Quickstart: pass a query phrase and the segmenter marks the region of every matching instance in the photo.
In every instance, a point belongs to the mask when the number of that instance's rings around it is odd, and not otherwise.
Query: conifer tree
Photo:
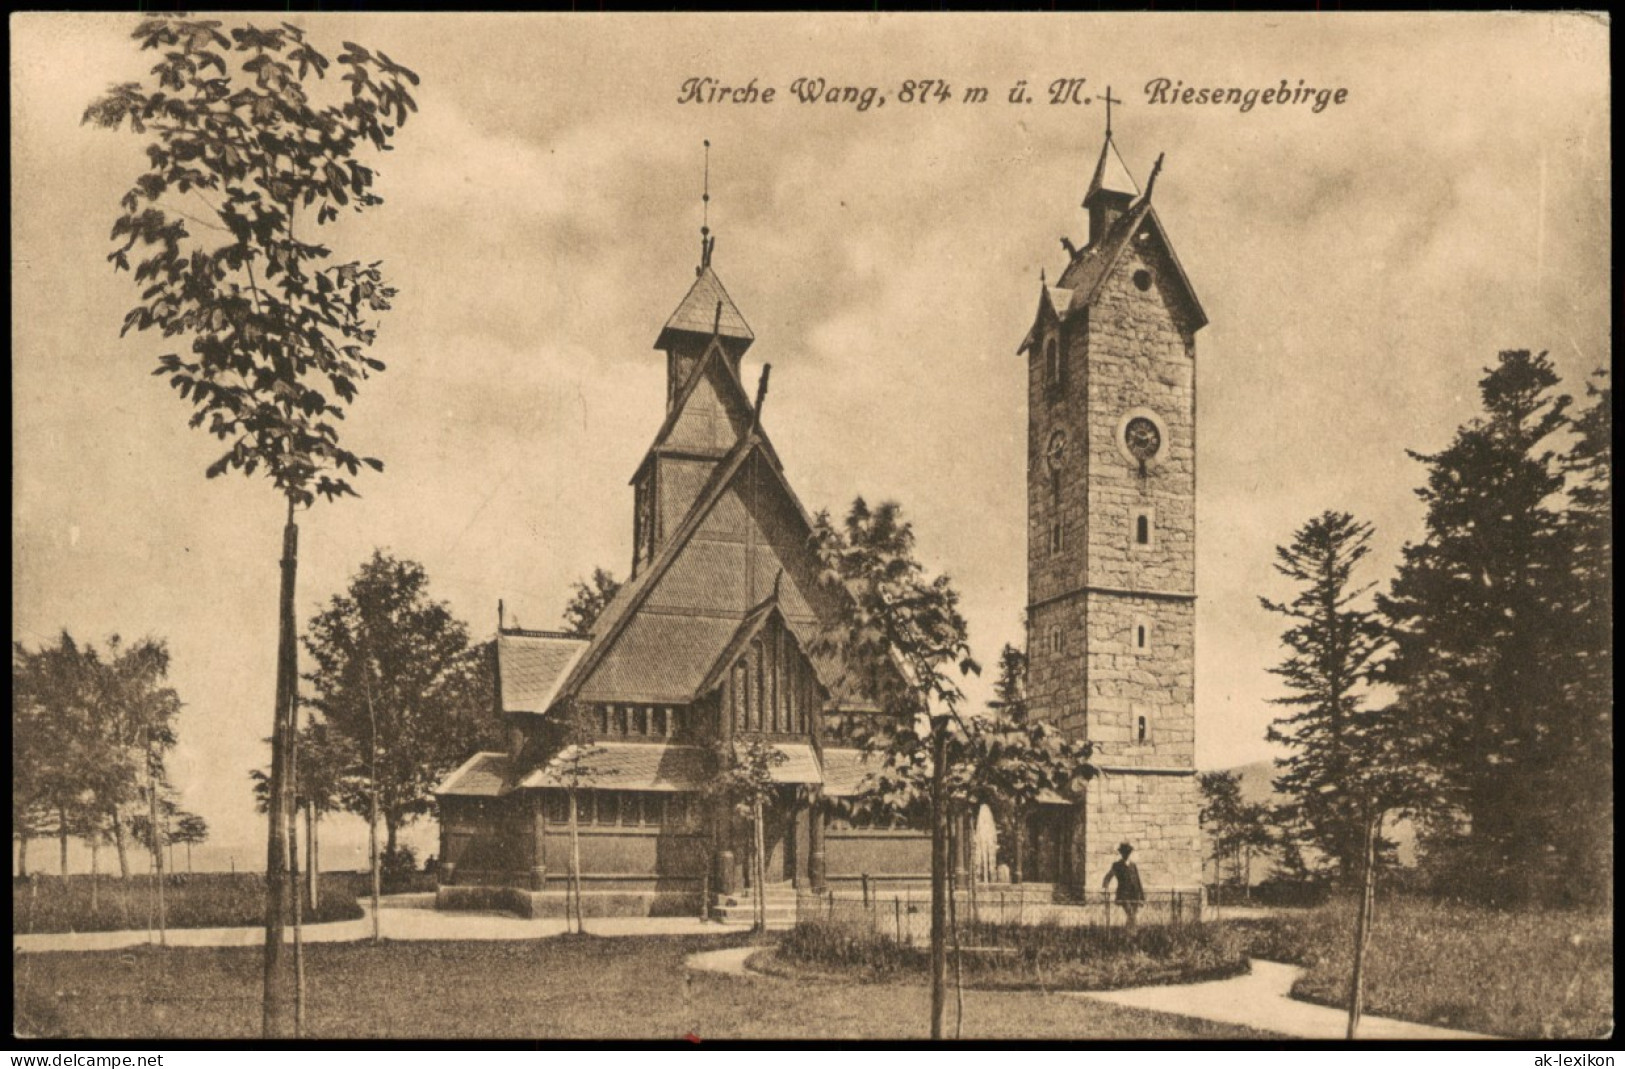
[[[1369,675],[1387,639],[1376,612],[1359,604],[1372,585],[1355,585],[1354,572],[1367,555],[1373,528],[1346,513],[1327,511],[1298,528],[1290,545],[1277,547],[1274,569],[1296,585],[1296,594],[1286,603],[1260,598],[1263,608],[1291,622],[1281,638],[1289,653],[1271,672],[1282,678],[1290,694],[1271,700],[1294,711],[1274,721],[1268,731],[1269,740],[1290,747],[1290,756],[1276,759],[1275,789],[1288,798],[1281,811],[1285,833],[1299,848],[1310,847],[1328,859],[1335,875],[1341,878],[1357,873],[1363,850],[1363,828],[1342,794],[1362,732],[1370,726],[1364,699]]]
[[[1423,756],[1438,777],[1443,799],[1461,818],[1471,876],[1464,884],[1492,896],[1526,901],[1562,882],[1562,849],[1573,840],[1562,799],[1572,732],[1563,667],[1572,658],[1573,540],[1562,515],[1563,463],[1554,446],[1571,429],[1570,398],[1558,391],[1559,377],[1545,353],[1504,351],[1479,384],[1484,413],[1460,428],[1448,446],[1436,454],[1410,453],[1427,466],[1427,484],[1417,492],[1427,506],[1425,538],[1407,547],[1390,594],[1377,600],[1393,629],[1394,653],[1384,666],[1384,678],[1395,685]]]

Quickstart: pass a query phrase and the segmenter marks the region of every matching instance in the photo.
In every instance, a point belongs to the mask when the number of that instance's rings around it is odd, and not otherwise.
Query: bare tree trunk
[[[373,940],[374,946],[381,943],[381,920],[380,916],[381,880],[381,859],[378,840],[378,797],[375,779],[370,799],[369,844],[371,868],[371,893]]]
[[[159,786],[155,769],[149,763],[149,774],[151,778],[148,789],[150,816],[150,829],[156,893],[159,946],[167,946],[166,913],[164,891],[163,830],[159,817],[158,790]]]
[[[98,911],[99,903],[99,846],[96,835],[92,832],[88,841],[90,852],[91,895],[90,908],[93,915]]]
[[[192,853],[191,849],[192,843],[189,839],[186,844],[187,852],[187,870],[189,875],[193,872]]]
[[[963,1014],[963,979],[962,956],[957,918],[956,894],[957,888],[957,880],[953,874],[954,870],[950,870],[948,889],[949,928],[952,934],[954,957],[956,1010],[955,1029],[955,1040],[961,1039]],[[959,837],[955,833],[950,839],[951,843]],[[951,849],[952,855],[959,856]],[[974,873],[971,878],[974,884]]]
[[[766,930],[765,879],[765,840],[763,828],[763,807],[760,798],[753,801],[753,880],[756,884],[755,906],[753,920],[753,931],[762,932]]]
[[[68,861],[68,850],[69,828],[65,807],[58,805],[58,812],[59,824],[58,829],[60,873],[64,878],[69,874]]]
[[[263,963],[262,1036],[275,1039],[281,1030],[281,1005],[278,978],[283,929],[286,862],[287,723],[293,702],[296,649],[295,597],[298,551],[298,528],[294,520],[294,501],[289,496],[284,530],[279,601],[279,636],[277,682],[273,719],[271,772],[268,787],[268,830],[267,845],[265,937]]]
[[[930,1036],[934,1041],[944,1038],[946,999],[947,878],[950,865],[946,805],[947,728],[945,723],[932,723],[932,754],[933,766],[930,793],[932,832],[931,875],[931,934],[930,949],[931,983]]]
[[[19,833],[18,862],[18,876],[25,879],[28,875],[27,864],[28,845],[30,836],[26,833]]]
[[[122,805],[115,805],[112,810],[112,818],[113,834],[121,880],[128,881],[131,875],[127,847],[126,829]]]
[[[570,841],[570,885],[568,893],[573,900],[575,913],[575,929],[577,934],[584,934],[581,899],[580,860],[580,851],[577,789],[571,789],[568,793]],[[567,931],[569,926],[567,907]]]
[[[307,802],[305,811],[306,821],[306,867],[309,904],[314,913],[319,908],[319,867],[316,811],[313,803]]]
[[[292,900],[293,948],[295,983],[295,1038],[305,1038],[304,972],[304,957],[302,935],[303,909],[303,896],[300,878],[298,822],[299,799],[295,791],[287,808],[289,853],[289,889]],[[298,753],[297,710],[294,710],[289,740],[288,767],[290,785],[299,783]]]
[[[1364,840],[1362,889],[1356,927],[1353,970],[1351,980],[1349,1012],[1346,1038],[1354,1041],[1363,1009],[1363,991],[1366,955],[1369,942],[1374,902],[1375,864],[1375,844],[1381,821],[1380,814],[1367,820]]]
[[[1010,871],[1012,884],[1018,885],[1022,883],[1024,878],[1023,858],[1024,852],[1025,813],[1019,809],[1013,811],[1011,826],[1011,860]]]

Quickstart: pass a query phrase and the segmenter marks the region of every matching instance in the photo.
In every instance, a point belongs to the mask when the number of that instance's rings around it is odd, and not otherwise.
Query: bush
[[[1043,987],[1073,990],[1105,990],[1154,984],[1191,982],[1237,975],[1248,969],[1239,935],[1215,924],[1147,925],[1134,929],[1050,924],[967,924],[960,928],[962,968],[967,981],[981,987]],[[903,974],[927,974],[929,967],[928,947],[898,944],[893,938],[861,927],[819,921],[800,923],[780,945],[780,953],[787,958],[816,966],[855,971],[876,979]]]
[[[415,852],[410,846],[399,845],[392,850],[384,850],[380,860],[382,892],[386,894],[404,893],[420,881],[415,878],[420,876]]]
[[[13,928],[19,934],[131,930],[155,923],[154,876],[134,875],[127,880],[109,876],[71,875],[67,877],[38,875],[13,881]],[[166,874],[164,881],[166,927],[177,929],[263,925],[265,909],[265,879],[261,873],[204,873],[200,874]],[[330,893],[332,889],[324,885],[315,911],[304,901],[303,919],[307,924],[359,918],[363,914],[353,896]],[[291,924],[293,907],[289,902],[284,919]],[[91,909],[93,880],[96,909]]]

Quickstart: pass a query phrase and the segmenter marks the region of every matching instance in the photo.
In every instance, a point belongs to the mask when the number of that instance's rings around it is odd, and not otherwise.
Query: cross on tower
[[[1111,108],[1114,103],[1120,104],[1124,102],[1120,99],[1114,98],[1111,94],[1111,88],[1108,84],[1103,99],[1106,104],[1106,136],[1110,137],[1112,128],[1111,121]]]

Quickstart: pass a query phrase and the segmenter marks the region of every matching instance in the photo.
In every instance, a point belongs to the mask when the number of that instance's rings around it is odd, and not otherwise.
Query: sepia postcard
[[[1613,1026],[1610,18],[1602,14],[129,14],[11,15],[14,1038],[20,1041],[819,1042],[954,1040],[1481,1043],[1606,1040]]]

